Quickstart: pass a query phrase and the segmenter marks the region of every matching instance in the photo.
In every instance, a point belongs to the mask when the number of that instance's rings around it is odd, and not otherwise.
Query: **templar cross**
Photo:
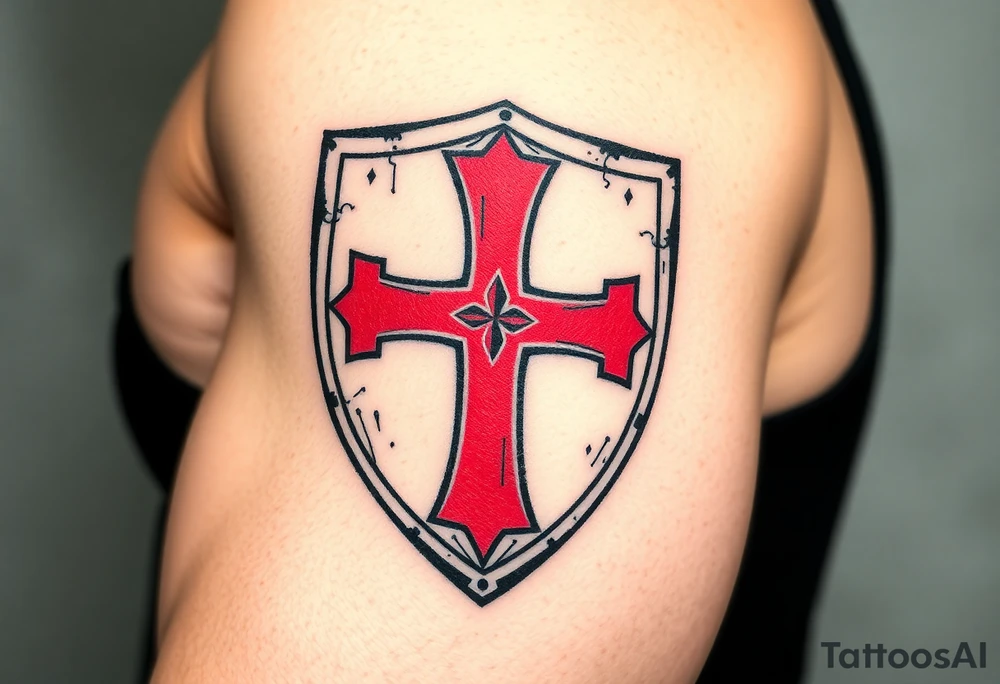
[[[345,326],[346,361],[379,356],[381,342],[407,338],[458,345],[458,402],[462,403],[452,455],[429,520],[467,531],[481,564],[506,532],[538,532],[525,481],[525,467],[514,424],[520,425],[520,366],[534,353],[572,354],[595,359],[600,377],[630,388],[634,355],[651,334],[638,310],[639,276],[604,280],[600,294],[551,293],[531,286],[528,272],[531,226],[548,182],[560,162],[521,154],[505,129],[481,151],[444,151],[468,219],[472,254],[466,256],[466,278],[459,284],[401,279],[388,273],[385,259],[351,251],[347,285],[329,305]],[[463,376],[468,396],[463,398]]]

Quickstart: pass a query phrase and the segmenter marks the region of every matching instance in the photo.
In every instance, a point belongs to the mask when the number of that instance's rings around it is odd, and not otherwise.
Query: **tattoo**
[[[644,230],[639,233],[640,236],[648,236],[652,244],[657,247],[663,249],[667,248],[669,245],[669,231],[665,231],[664,235],[658,239],[656,234],[649,230]]]
[[[680,161],[575,132],[547,122],[505,101],[464,114],[409,124],[325,132],[320,158],[311,247],[313,326],[318,365],[332,422],[355,469],[387,515],[420,553],[478,605],[485,605],[515,586],[564,544],[594,511],[618,478],[641,437],[662,372],[673,297],[679,229]],[[581,483],[574,501],[554,514],[550,505],[537,515],[533,501],[546,494],[530,490],[527,477],[533,458],[525,425],[526,389],[530,369],[559,358],[587,363],[594,393],[613,392],[618,406],[566,447],[574,454],[585,441],[587,460],[566,459]],[[404,422],[393,418],[399,390],[379,378],[389,374],[384,345],[401,343],[449,350],[454,359],[454,408],[449,413],[450,452],[440,455],[440,484],[433,499],[420,500],[396,469],[399,457],[413,452],[417,463],[433,463],[434,454],[419,452],[421,440],[404,440],[394,454],[376,460],[376,451],[395,448]],[[572,226],[574,242],[590,240],[596,230],[609,230],[612,247],[631,241],[634,263],[586,263],[596,287],[541,285],[542,279],[529,257],[544,223],[543,207],[560,201],[552,179],[578,177],[600,180],[598,194],[619,182],[606,216],[591,225]],[[409,236],[408,196],[445,190],[436,204],[450,211],[456,192],[461,213],[463,256],[453,264],[456,278],[417,277],[404,267],[411,250],[396,244]],[[438,169],[453,187],[426,189],[433,181],[426,169]],[[379,203],[379,222],[364,223],[365,203]],[[424,188],[396,184],[397,165],[405,178],[421,177]],[[375,182],[384,163],[391,167],[391,182]],[[385,228],[387,213],[396,216],[398,229]]]

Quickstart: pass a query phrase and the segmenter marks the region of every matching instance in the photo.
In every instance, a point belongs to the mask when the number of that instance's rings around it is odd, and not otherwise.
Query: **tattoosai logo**
[[[911,651],[900,648],[887,649],[881,642],[874,646],[867,642],[863,648],[842,647],[841,642],[821,642],[820,647],[826,650],[826,667],[831,669],[838,666],[844,669],[881,669],[887,666],[894,669],[903,669],[909,667],[924,669],[931,667],[938,669],[955,669],[962,668],[977,669],[986,667],[986,642],[979,642],[976,648],[968,642],[960,642],[954,652],[949,648],[926,649],[921,647]]]
[[[312,244],[312,282],[316,352],[332,422],[355,469],[390,518],[423,555],[481,606],[507,591],[556,551],[589,517],[621,473],[642,434],[663,366],[674,281],[679,223],[680,162],[580,134],[541,120],[505,101],[480,110],[445,119],[398,126],[326,132],[322,149]],[[585,421],[565,420],[559,426],[582,423],[579,435],[556,432],[533,417],[556,413],[582,395],[600,397],[604,412]]]

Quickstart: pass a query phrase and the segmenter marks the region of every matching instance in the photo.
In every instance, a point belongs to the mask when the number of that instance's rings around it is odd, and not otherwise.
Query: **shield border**
[[[361,480],[386,514],[416,549],[435,567],[477,604],[483,607],[511,589],[558,550],[590,516],[617,481],[640,439],[663,372],[675,288],[681,187],[680,159],[650,153],[552,124],[505,100],[462,114],[407,124],[324,131],[319,163],[310,246],[310,291],[314,343],[326,405],[339,439]],[[382,158],[466,145],[470,147],[505,129],[537,152],[617,176],[655,182],[657,189],[656,232],[651,238],[655,254],[654,312],[651,324],[651,348],[630,417],[604,466],[576,501],[524,548],[505,560],[503,555],[478,570],[469,563],[459,559],[423,518],[411,509],[369,459],[344,402],[339,399],[339,383],[333,358],[330,324],[330,262],[338,213],[344,156]],[[331,154],[335,158],[337,172],[331,204],[327,200],[328,172]],[[673,200],[670,207],[664,205],[663,182],[673,181]],[[467,215],[463,217],[467,231],[471,228]]]

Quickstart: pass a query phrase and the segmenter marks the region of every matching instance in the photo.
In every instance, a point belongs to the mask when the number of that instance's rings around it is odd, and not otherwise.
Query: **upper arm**
[[[148,339],[169,367],[190,382],[201,387],[207,380],[215,361],[228,318],[233,277],[233,247],[228,208],[220,188],[207,142],[205,109],[211,53],[209,48],[200,58],[171,107],[150,154],[141,184],[135,220],[132,262],[132,284],[137,313]]]
[[[481,672],[501,666],[518,681],[572,670],[578,678],[606,682],[613,672],[690,680],[711,645],[739,564],[753,492],[764,369],[777,302],[815,203],[824,150],[823,91],[807,8],[782,5],[760,20],[738,2],[728,11],[667,6],[642,14],[595,3],[500,11],[412,7],[398,9],[233,3],[222,23],[213,65],[208,126],[234,208],[239,255],[235,310],[226,345],[187,446],[172,509],[164,581],[166,667],[220,638],[235,654],[256,648],[255,667],[348,673]],[[609,356],[628,332],[628,311],[585,320],[610,331],[545,327],[554,309],[517,291],[518,274],[479,258],[475,233],[470,251],[443,224],[483,229],[482,217],[517,215],[516,187],[469,196],[473,181],[448,155],[402,158],[415,134],[404,130],[393,165],[384,153],[362,158],[377,180],[356,174],[342,184],[355,194],[337,195],[341,177],[361,169],[353,145],[324,151],[345,166],[318,170],[324,131],[418,122],[465,112],[504,99],[581,137],[611,174],[563,156],[537,212],[530,280],[546,284],[547,298],[602,292],[591,284],[638,277],[637,314],[651,331],[627,382],[612,382]],[[482,510],[444,511],[464,446],[509,437],[520,471],[497,470],[517,480],[542,535],[564,509],[585,519],[559,528],[556,552],[483,609],[449,581],[448,560],[433,561],[447,530],[490,516]],[[488,310],[497,300],[460,278],[463,263],[495,265],[516,305],[567,354],[539,353],[517,366],[508,385],[493,378],[518,336],[507,329],[505,347],[487,365],[469,358],[489,353],[490,340],[456,334],[451,299],[414,300],[467,289],[469,304]],[[618,156],[597,138],[681,161],[678,240],[661,263],[642,223],[656,233],[656,184],[624,173],[632,152]],[[606,439],[616,472],[600,506],[574,509],[573,487],[608,486],[602,463],[589,464]],[[444,526],[421,528],[435,543],[411,540],[382,483],[389,483],[417,518]],[[662,277],[676,267],[668,327],[652,302]],[[248,646],[233,635],[263,627],[269,636]],[[396,133],[376,130],[376,148],[390,149]],[[659,334],[667,353],[644,364]],[[488,384],[493,408],[469,383]],[[482,488],[473,491],[490,506],[504,506]],[[552,142],[540,158],[570,154]],[[667,175],[660,179],[665,198],[674,190]],[[359,273],[383,257],[382,272]],[[502,414],[514,423],[497,428],[492,418]],[[632,182],[636,204],[623,200]]]

